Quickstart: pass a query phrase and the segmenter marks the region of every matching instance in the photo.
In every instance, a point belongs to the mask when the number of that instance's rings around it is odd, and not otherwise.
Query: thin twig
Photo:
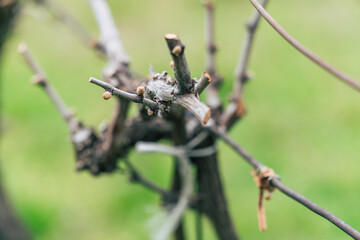
[[[207,102],[212,109],[220,109],[222,105],[218,92],[218,89],[221,83],[221,79],[216,73],[215,56],[217,49],[215,42],[214,25],[214,3],[209,0],[204,3],[206,11],[205,18],[205,29],[204,33],[205,33],[206,57],[206,64],[205,69],[210,75],[213,80],[208,89],[207,94]]]
[[[106,54],[109,60],[109,64],[115,64],[116,68],[119,63],[127,64],[129,63],[130,59],[126,52],[124,47],[120,39],[120,35],[116,27],[115,22],[113,18],[110,10],[106,0],[88,0],[89,3],[92,9],[100,30],[100,41],[103,45],[105,49]]]
[[[156,109],[159,107],[157,103],[156,102],[152,100],[139,95],[120,90],[116,88],[110,84],[107,83],[92,77],[89,80],[89,82],[101,87],[105,90],[109,92],[113,95],[119,96],[121,98],[127,100],[132,101],[136,103],[141,103],[151,108],[152,109]]]
[[[237,99],[242,99],[242,87],[243,83],[249,79],[249,75],[247,74],[247,70],[252,47],[254,42],[254,38],[260,19],[260,15],[258,11],[254,10],[251,16],[245,24],[246,28],[246,34],[244,39],[242,48],[240,52],[238,61],[237,66],[235,72],[235,87],[233,95]],[[267,0],[262,0],[261,4],[264,8],[267,4]]]
[[[19,53],[21,53],[27,63],[34,73],[34,83],[43,88],[58,110],[67,123],[71,131],[72,131],[75,126],[74,121],[76,121],[73,116],[72,110],[71,112],[57,92],[48,81],[47,78],[44,73],[41,69],[39,65],[35,60],[24,43],[21,43],[18,48]]]
[[[281,182],[279,178],[273,177],[268,179],[268,180],[272,186],[277,188],[283,193],[289,197],[295,200],[306,207],[310,210],[321,216],[329,221],[349,235],[355,239],[360,240],[360,233],[342,220],[330,212],[317,205],[311,201],[300,194],[291,189]],[[250,164],[256,171],[265,167],[262,163],[257,160],[248,153],[241,147],[226,135],[225,131],[220,130],[214,125],[207,128],[215,135],[221,139],[225,142],[234,150],[240,155],[242,156],[244,160]]]
[[[232,101],[225,110],[220,118],[220,124],[226,128],[229,129],[234,125],[236,121],[240,119],[246,112],[242,96],[243,89],[243,85],[250,77],[247,71],[250,56],[252,47],[254,42],[254,38],[260,19],[260,15],[258,11],[254,10],[252,14],[245,24],[246,28],[246,32],[241,51],[240,50],[239,59],[235,70],[235,74],[234,89],[232,95]],[[265,7],[267,0],[263,0],[261,4]]]
[[[310,50],[303,45],[293,37],[283,28],[279,24],[276,20],[272,18],[270,14],[265,10],[257,0],[249,0],[252,4],[266,20],[279,34],[295,48],[319,66],[336,77],[340,80],[359,91],[360,91],[360,83],[354,78],[342,72],[322,59]]]
[[[78,20],[59,4],[56,3],[56,1],[48,0],[36,0],[34,1],[42,5],[53,15],[62,23],[71,30],[74,34],[85,46],[89,46],[94,49],[95,49],[102,54],[105,54],[105,50],[101,44],[93,37],[90,34],[85,28]]]
[[[139,172],[132,164],[128,159],[124,158],[124,162],[128,168],[131,172],[131,181],[138,183],[151,190],[161,195],[165,198],[169,198],[172,194],[166,190],[158,186],[147,179],[141,174]]]

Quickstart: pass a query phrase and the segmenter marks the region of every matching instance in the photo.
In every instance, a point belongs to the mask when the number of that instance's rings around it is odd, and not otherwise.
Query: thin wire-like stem
[[[211,132],[221,139],[226,143],[234,150],[243,157],[245,161],[249,163],[254,169],[260,169],[265,166],[264,165],[249,154],[246,150],[241,147],[229,137],[228,136],[225,131],[220,130],[219,128],[214,125],[212,125],[207,128],[211,131]]]
[[[131,172],[131,180],[134,182],[138,183],[151,190],[163,196],[164,197],[168,197],[172,194],[171,193],[164,189],[158,186],[144,177],[139,172],[132,164],[129,160],[125,158],[124,161],[125,164]]]
[[[56,2],[52,0],[36,0],[36,2],[42,5],[59,21],[69,28],[72,33],[86,46],[90,46],[91,48],[95,49],[100,53],[104,55],[105,54],[105,50],[101,44],[93,37],[90,34],[86,29],[78,20],[59,4]]]
[[[313,212],[323,217],[331,222],[340,229],[356,240],[360,240],[360,233],[348,224],[346,223],[335,215],[327,210],[319,206],[300,194],[296,192],[288,187],[278,179],[275,178],[270,180],[270,183],[284,194],[298,202]]]
[[[360,234],[359,232],[332,213],[317,205],[311,201],[295,191],[288,187],[277,178],[273,177],[269,177],[269,181],[272,186],[278,189],[283,193],[289,197],[295,200],[313,212],[317,214],[326,219],[353,238],[359,240],[360,238]],[[226,135],[225,131],[219,130],[215,125],[211,125],[208,129],[215,135],[221,139],[225,142],[242,157],[247,162],[256,170],[266,167],[262,163],[253,157],[235,142]]]
[[[254,38],[259,22],[261,14],[255,9],[251,16],[245,25],[247,30],[243,43],[242,49],[241,49],[237,65],[235,72],[235,79],[234,98],[241,99],[242,91],[242,86],[244,82],[248,80],[249,77],[246,71],[248,67],[250,55],[254,41]],[[264,8],[267,4],[267,0],[263,0],[261,4]]]
[[[261,5],[257,0],[249,0],[252,4],[273,28],[288,42],[295,48],[319,66],[340,80],[359,91],[360,91],[360,85],[359,81],[352,77],[344,73],[328,63],[322,59],[302,44],[298,41],[292,36],[283,28],[281,26]]]

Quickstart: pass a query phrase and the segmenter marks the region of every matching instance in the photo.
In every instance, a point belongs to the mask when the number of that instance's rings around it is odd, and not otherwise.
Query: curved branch
[[[170,192],[158,186],[149,180],[142,176],[136,168],[125,158],[124,157],[124,162],[126,166],[127,166],[131,173],[131,181],[137,183],[138,183],[151,190],[159,194],[164,198],[169,198],[173,195]]]
[[[272,18],[270,14],[265,10],[257,0],[249,0],[252,4],[259,12],[272,27],[287,41],[295,48],[319,66],[336,77],[340,80],[359,91],[360,91],[360,83],[354,78],[342,72],[322,59],[303,45],[299,42],[293,37],[283,28],[279,24],[276,20]]]
[[[279,189],[283,193],[301,204],[306,207],[310,210],[326,219],[353,238],[359,240],[360,238],[360,232],[359,232],[332,213],[325,209],[317,205],[311,201],[300,194],[291,189],[281,182],[279,178],[273,177],[269,177],[268,182],[274,187]],[[265,167],[263,164],[253,157],[248,153],[241,147],[231,139],[227,135],[224,131],[219,130],[214,124],[207,129],[225,142],[234,150],[243,157],[245,161],[249,163],[254,169],[259,170]]]

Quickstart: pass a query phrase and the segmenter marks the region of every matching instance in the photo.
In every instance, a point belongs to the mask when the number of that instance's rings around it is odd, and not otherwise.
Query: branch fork
[[[112,85],[91,77],[89,81],[103,88],[107,93],[102,96],[106,99],[110,99],[111,95],[116,95],[123,99],[129,100],[137,103],[141,103],[150,108],[151,116],[155,110],[161,117],[164,111],[169,111],[169,108],[172,103],[177,103],[192,112],[197,119],[204,125],[207,123],[211,116],[211,111],[209,107],[198,99],[198,95],[208,86],[211,81],[210,75],[206,72],[205,72],[196,85],[194,80],[190,78],[190,73],[184,54],[184,46],[176,34],[166,34],[165,37],[166,40],[173,59],[173,68],[175,72],[175,81],[168,77],[166,70],[161,74],[155,72],[151,66],[150,71],[154,77],[144,86],[145,91],[144,95],[134,94],[118,89]]]

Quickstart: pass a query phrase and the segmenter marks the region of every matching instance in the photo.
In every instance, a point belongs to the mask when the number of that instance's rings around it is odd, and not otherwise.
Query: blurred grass
[[[89,76],[100,77],[105,62],[81,45],[65,27],[56,21],[43,9],[30,4],[26,6],[15,30],[5,48],[2,69],[2,112],[4,128],[1,145],[2,178],[18,213],[36,239],[147,239],[150,231],[149,222],[158,210],[158,197],[140,186],[129,184],[124,174],[115,174],[96,178],[74,171],[74,157],[65,124],[43,92],[27,82],[31,73],[16,52],[16,46],[21,41],[25,41],[67,103],[78,110],[78,117],[90,125],[97,126],[104,119],[110,118],[114,103],[101,100],[101,91],[87,82]],[[264,163],[274,168],[288,185],[334,213],[356,228],[360,228],[359,156],[360,120],[360,97],[358,93],[336,80],[303,57],[278,36],[263,20],[256,37],[255,47],[251,58],[250,67],[257,75],[246,87],[245,96],[248,114],[229,134]],[[186,53],[193,76],[200,76],[204,67],[203,9],[199,1],[170,1],[166,0],[148,1],[110,1],[125,46],[132,59],[133,68],[145,75],[150,62],[157,71],[168,70],[170,58],[162,34],[169,32],[178,33],[188,49]],[[244,239],[348,239],[342,232],[293,201],[276,192],[271,201],[266,203],[269,230],[263,233],[258,231],[256,211],[257,191],[246,164],[224,144],[220,143],[220,164],[231,212],[238,231]],[[345,72],[359,77],[360,35],[360,5],[356,0],[270,1],[268,11],[292,34],[307,46]],[[217,60],[218,70],[226,78],[221,93],[225,101],[232,88],[232,76],[244,33],[243,23],[253,9],[248,1],[217,1],[216,18],[216,39],[220,49]],[[145,174],[164,186],[168,186],[171,170],[170,158],[159,155],[141,156],[135,153],[129,156]],[[63,0],[62,4],[75,14],[95,36],[98,30],[86,1]],[[185,220],[190,239],[194,239],[194,215],[190,212]],[[208,222],[205,223],[205,239],[216,239]]]

